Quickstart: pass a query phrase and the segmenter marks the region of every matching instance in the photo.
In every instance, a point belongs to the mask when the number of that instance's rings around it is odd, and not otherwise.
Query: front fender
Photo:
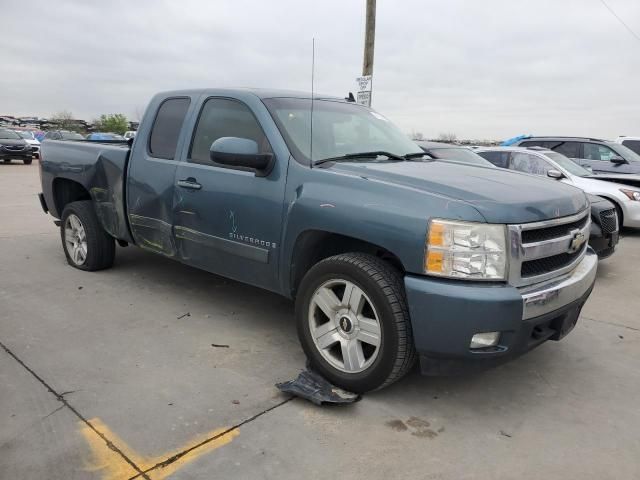
[[[292,263],[294,248],[299,237],[306,231],[313,230],[344,235],[379,246],[395,255],[401,262],[406,273],[423,274],[424,249],[428,220],[433,217],[485,222],[485,220],[476,209],[466,203],[419,191],[369,180],[358,176],[338,175],[318,169],[314,169],[308,174],[318,179],[296,184],[295,188],[288,189],[282,245],[282,252],[280,269],[283,291],[290,291],[289,269]],[[293,170],[305,167],[293,165]],[[296,174],[290,171],[290,181]]]

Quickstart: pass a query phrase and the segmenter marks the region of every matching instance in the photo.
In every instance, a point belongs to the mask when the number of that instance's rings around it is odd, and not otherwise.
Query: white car
[[[640,185],[640,175],[629,174],[625,175],[604,175],[608,180],[599,179],[600,175],[595,175],[560,153],[540,147],[490,147],[474,150],[477,154],[499,167],[521,172],[549,177],[577,187],[588,193],[608,199],[616,206],[620,226],[640,228],[640,188],[632,184]]]
[[[126,131],[123,136],[124,138],[128,140],[135,137],[136,135],[136,131]]]
[[[628,136],[620,136],[614,140],[614,142],[623,145],[632,150],[636,153],[640,155],[640,137]]]
[[[35,158],[40,158],[40,143],[34,136],[32,132],[25,130],[13,130],[30,145],[32,149],[32,153]]]

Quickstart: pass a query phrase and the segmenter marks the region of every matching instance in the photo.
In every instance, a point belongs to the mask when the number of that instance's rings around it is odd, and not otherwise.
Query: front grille
[[[589,218],[585,216],[586,217],[570,223],[532,230],[522,230],[522,243],[525,244],[537,242],[541,242],[547,240],[568,235],[574,230],[583,228],[586,224]]]
[[[616,231],[618,227],[617,222],[617,217],[615,209],[611,209],[600,212],[599,216],[600,216],[601,229],[604,234],[610,233]]]
[[[521,268],[521,277],[524,278],[538,276],[558,270],[569,265],[582,255],[586,248],[586,242],[584,247],[575,253],[563,253],[549,257],[532,260],[523,262]]]
[[[25,147],[18,145],[5,145],[4,148],[9,151],[23,151]]]

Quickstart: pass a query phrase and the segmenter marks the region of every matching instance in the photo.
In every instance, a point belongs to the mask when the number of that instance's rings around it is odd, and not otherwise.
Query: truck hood
[[[330,169],[345,174],[356,175],[366,180],[381,182],[401,188],[408,188],[428,194],[442,196],[464,202],[472,206],[490,223],[527,223],[573,215],[588,207],[588,201],[582,190],[548,179],[501,169],[480,167],[436,161],[426,162],[407,162],[361,163],[352,162],[334,164]]]

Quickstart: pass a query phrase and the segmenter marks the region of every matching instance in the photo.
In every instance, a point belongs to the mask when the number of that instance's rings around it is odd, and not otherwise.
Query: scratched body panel
[[[101,222],[106,231],[116,238],[132,242],[126,217],[124,180],[130,151],[126,145],[110,145],[97,143],[58,141],[47,140],[43,142],[41,164],[42,183],[44,196],[51,214],[58,219],[62,213],[58,207],[58,202],[54,194],[54,183],[67,180],[81,184],[90,194]]]

